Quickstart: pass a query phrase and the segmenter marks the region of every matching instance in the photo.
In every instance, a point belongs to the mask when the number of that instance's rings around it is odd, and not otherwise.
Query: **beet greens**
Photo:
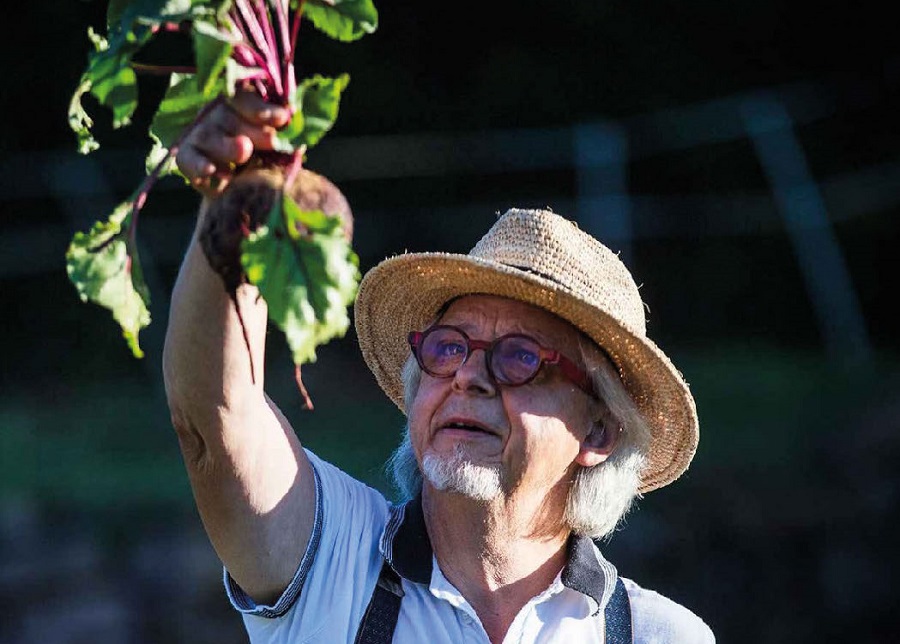
[[[297,176],[306,150],[314,145],[333,127],[348,75],[329,78],[316,75],[298,82],[294,64],[301,19],[306,19],[330,37],[349,42],[375,30],[378,16],[371,0],[109,0],[106,37],[88,29],[94,49],[69,106],[69,122],[77,136],[80,152],[87,154],[99,146],[91,133],[93,121],[81,102],[88,94],[112,111],[113,127],[128,126],[138,103],[137,77],[141,74],[169,74],[169,86],[153,117],[149,132],[152,142],[144,182],[104,221],[97,222],[88,233],[76,233],[67,252],[67,271],[81,298],[110,309],[135,357],[142,357],[137,334],[150,323],[149,292],[142,276],[136,241],[138,215],[158,178],[179,172],[173,163],[180,144],[208,111],[240,89],[257,91],[268,102],[290,108],[292,119],[278,134],[276,165],[283,166],[287,178],[264,224],[248,234],[242,245],[241,262],[246,279],[257,286],[269,307],[269,317],[285,332],[296,365],[315,360],[315,347],[345,333],[350,323],[346,309],[354,298],[359,277],[358,262],[334,214],[302,210],[289,194],[292,178]],[[156,35],[166,33],[191,38],[194,65],[161,66],[134,59]]]

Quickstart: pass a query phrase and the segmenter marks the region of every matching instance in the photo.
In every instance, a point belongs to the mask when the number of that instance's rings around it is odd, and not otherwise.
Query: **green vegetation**
[[[336,121],[341,95],[350,79],[344,74],[332,79],[317,76],[297,82],[294,62],[302,16],[331,38],[349,42],[375,30],[378,15],[371,0],[109,0],[106,36],[88,30],[94,50],[69,105],[69,123],[77,137],[80,151],[87,154],[100,146],[90,131],[94,123],[82,101],[89,95],[112,111],[114,128],[129,125],[138,105],[138,74],[169,75],[169,88],[157,108],[148,132],[153,144],[146,161],[147,173],[141,185],[104,221],[97,222],[88,233],[76,233],[67,254],[67,272],[83,301],[93,301],[111,311],[135,357],[143,357],[137,334],[150,323],[150,293],[143,277],[136,238],[138,216],[159,177],[177,172],[174,161],[180,146],[207,113],[240,90],[254,91],[273,104],[289,108],[293,118],[279,134],[277,153],[267,155],[266,163],[282,169],[286,177],[266,225],[247,231],[243,268],[249,281],[261,287],[275,322],[285,333],[296,364],[315,360],[315,347],[345,333],[350,323],[346,310],[353,300],[358,282],[358,261],[337,224],[326,221],[336,213],[303,212],[292,199],[291,186],[300,169],[307,149],[317,144]],[[159,65],[137,60],[145,46],[158,37],[189,38],[194,59],[187,65]]]

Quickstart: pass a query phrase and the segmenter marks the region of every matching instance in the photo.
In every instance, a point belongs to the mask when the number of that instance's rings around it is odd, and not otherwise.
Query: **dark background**
[[[512,206],[551,206],[623,253],[648,305],[649,333],[683,371],[697,399],[702,440],[692,468],[677,484],[647,496],[606,548],[620,572],[683,603],[705,618],[722,642],[886,642],[895,640],[896,600],[900,372],[896,309],[900,200],[900,143],[897,124],[900,66],[896,22],[872,3],[724,2],[502,2],[432,5],[380,2],[380,30],[353,45],[332,42],[308,28],[302,32],[299,73],[351,73],[336,128],[309,156],[309,165],[340,184],[357,216],[355,245],[363,270],[402,250],[467,251],[501,211]],[[8,76],[0,96],[0,199],[3,231],[0,237],[0,642],[246,642],[221,590],[220,568],[201,530],[167,413],[159,366],[168,299],[199,198],[172,178],[153,191],[139,234],[153,298],[153,324],[141,335],[147,358],[133,360],[107,312],[80,302],[65,276],[63,255],[70,236],[106,214],[139,183],[148,146],[145,131],[163,86],[152,80],[141,86],[141,106],[132,127],[111,132],[108,115],[94,108],[101,150],[81,158],[66,124],[66,107],[87,59],[87,26],[102,27],[105,2],[50,0],[8,7],[3,48]],[[359,356],[352,333],[320,350],[318,363],[303,370],[318,409],[303,413],[281,335],[271,332],[267,385],[308,446],[385,491],[380,465],[398,438],[403,418],[381,394]],[[183,51],[174,43],[147,53],[176,60]]]

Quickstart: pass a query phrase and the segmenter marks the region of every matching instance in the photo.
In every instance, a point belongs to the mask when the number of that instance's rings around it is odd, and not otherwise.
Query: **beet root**
[[[210,203],[201,226],[199,241],[210,266],[220,275],[236,309],[242,328],[250,360],[251,378],[255,382],[254,365],[248,337],[236,296],[237,287],[248,281],[241,264],[241,242],[266,221],[269,213],[285,182],[285,168],[249,168],[236,175],[222,195]],[[337,186],[323,176],[304,168],[295,177],[289,193],[302,210],[316,210],[341,218],[342,228],[348,241],[352,240],[353,218],[348,202]],[[307,409],[313,409],[312,402],[302,381],[300,367],[296,364],[295,379]]]
[[[199,238],[203,250],[212,268],[222,277],[227,291],[232,295],[246,279],[240,261],[242,240],[264,223],[277,195],[284,185],[284,174],[281,169],[248,169],[235,177],[221,196],[211,203],[205,217]],[[304,168],[297,175],[289,193],[302,210],[319,210],[328,215],[339,216],[348,241],[352,238],[353,218],[348,202],[337,186],[323,176]]]

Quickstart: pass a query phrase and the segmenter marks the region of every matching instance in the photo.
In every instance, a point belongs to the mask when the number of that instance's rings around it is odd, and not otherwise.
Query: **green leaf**
[[[130,0],[110,0],[107,9],[107,27],[110,31],[117,25],[119,24],[130,3]]]
[[[196,75],[173,73],[170,78],[169,86],[155,114],[150,127],[150,134],[158,139],[164,147],[169,148],[176,142],[186,127],[195,120],[199,112],[210,100],[198,87]],[[215,85],[220,91],[224,89],[224,81],[220,78]]]
[[[148,175],[161,163],[165,161],[165,165],[157,172],[160,178],[169,175],[176,175],[182,177],[187,184],[188,178],[178,169],[175,156],[169,156],[169,148],[163,145],[161,141],[151,132],[150,137],[153,142],[151,149],[145,160],[145,171]]]
[[[94,123],[82,105],[82,97],[88,93],[92,94],[102,103],[113,111],[113,127],[121,127],[128,124],[137,104],[136,76],[129,66],[131,57],[149,38],[151,34],[148,29],[142,29],[139,34],[131,33],[131,38],[126,40],[120,37],[113,41],[115,45],[92,31],[88,32],[95,49],[89,56],[89,63],[70,102],[69,111],[69,123],[78,138],[80,152],[85,153],[99,147],[89,132]]]
[[[341,95],[349,82],[349,76],[344,74],[335,78],[328,78],[317,75],[302,82],[298,87],[292,101],[296,111],[290,123],[279,131],[278,136],[284,144],[287,151],[299,148],[302,144],[308,147],[315,146],[333,126],[337,118]]]
[[[137,88],[137,78],[135,72],[129,67],[118,67],[114,71],[98,78],[93,82],[91,93],[103,104],[109,107],[113,113],[113,127],[118,128],[130,124],[132,116],[137,106],[138,101]]]
[[[346,42],[356,40],[368,33],[376,31],[378,20],[378,14],[372,0],[304,0],[302,7],[303,15],[311,20],[316,27],[333,38]],[[296,0],[291,5],[297,6]]]
[[[89,115],[84,109],[81,102],[81,97],[91,89],[91,82],[83,77],[70,102],[68,114],[69,125],[75,133],[77,137],[79,154],[87,154],[99,147],[98,143],[92,135],[90,129],[93,125],[93,121]]]
[[[268,305],[269,317],[285,333],[295,364],[316,361],[315,348],[333,338],[344,335],[349,327],[347,308],[354,299],[359,278],[358,261],[342,232],[338,218],[328,216],[319,211],[302,211],[290,197],[285,196],[273,205],[266,224],[244,241],[242,248],[242,264],[250,282],[256,285]],[[306,221],[315,224],[315,228],[307,227]]]
[[[223,76],[224,82],[224,91],[230,97],[234,96],[237,83],[245,78],[252,76],[257,73],[258,70],[246,67],[238,63],[234,59],[229,59],[226,63]]]
[[[78,139],[80,151],[84,153],[98,147],[90,132],[93,122],[82,104],[83,95],[90,93],[113,112],[113,127],[121,127],[129,124],[137,105],[137,78],[131,67],[133,56],[154,36],[154,29],[163,23],[193,20],[215,23],[218,11],[226,4],[221,0],[111,0],[107,13],[108,34],[105,38],[89,29],[88,35],[95,49],[88,57],[88,65],[71,100],[69,108],[69,122]],[[208,61],[211,66],[215,64],[214,58]]]
[[[179,22],[199,17],[212,17],[221,11],[222,5],[231,4],[222,0],[110,0],[107,11],[107,26],[110,33],[121,27],[127,29],[138,22],[146,24],[158,24],[164,22]]]
[[[149,292],[144,281],[136,249],[129,247],[127,228],[134,202],[130,200],[119,205],[106,222],[97,222],[88,233],[79,232],[75,234],[66,254],[68,276],[76,288],[82,301],[92,301],[110,310],[121,327],[128,346],[136,357],[143,357],[138,341],[138,332],[150,323],[149,304]]]
[[[222,32],[213,24],[207,22],[195,21],[193,25],[192,34],[197,70],[197,86],[204,97],[208,100],[215,97],[221,90],[218,81],[230,58],[233,48],[233,42],[230,35]]]

